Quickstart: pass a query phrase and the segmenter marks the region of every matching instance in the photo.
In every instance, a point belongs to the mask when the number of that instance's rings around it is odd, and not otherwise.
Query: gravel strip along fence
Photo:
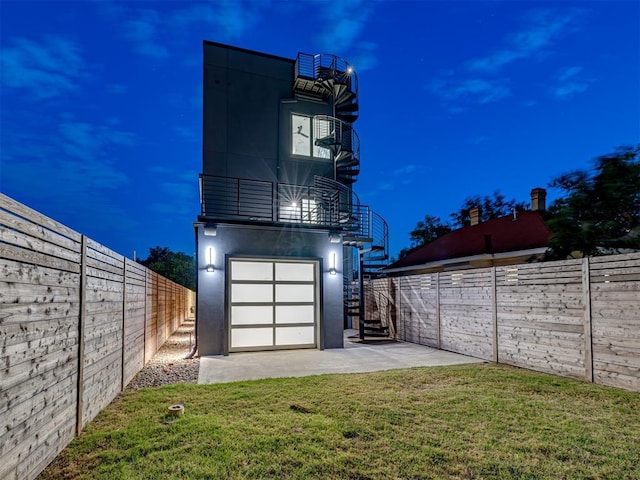
[[[153,387],[178,383],[197,383],[199,367],[199,358],[186,359],[185,357],[191,350],[195,342],[195,319],[191,318],[185,321],[163,345],[144,368],[139,372],[127,386],[127,390],[135,390],[145,387]]]

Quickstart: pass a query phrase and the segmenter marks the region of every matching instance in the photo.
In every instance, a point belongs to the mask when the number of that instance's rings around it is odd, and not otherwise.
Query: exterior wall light
[[[336,275],[337,272],[336,267],[336,254],[334,251],[331,255],[331,267],[329,270],[330,275]]]
[[[329,236],[330,243],[341,243],[342,239],[342,238],[339,234],[335,233],[330,233]]]
[[[217,229],[215,225],[206,225],[204,228],[204,235],[207,236],[216,236],[217,232]]]
[[[206,271],[209,272],[214,272],[215,268],[213,262],[213,248],[209,247],[211,248],[208,248],[208,262],[206,266]]]

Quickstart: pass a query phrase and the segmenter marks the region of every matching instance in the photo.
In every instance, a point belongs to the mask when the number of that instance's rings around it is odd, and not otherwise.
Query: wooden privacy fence
[[[0,479],[34,479],[86,424],[92,420],[129,382],[171,334],[182,324],[194,305],[195,294],[76,232],[34,211],[0,193],[0,396]]]
[[[640,392],[640,253],[562,261],[402,276],[372,280],[368,283],[366,295],[368,311],[383,315],[390,312],[387,318],[398,339],[430,346],[493,361]]]

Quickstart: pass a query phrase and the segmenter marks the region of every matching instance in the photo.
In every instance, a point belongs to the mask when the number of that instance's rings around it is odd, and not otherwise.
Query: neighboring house
[[[385,266],[388,249],[388,229],[383,219],[361,204],[352,189],[360,169],[359,139],[353,127],[358,115],[357,75],[346,61],[332,55],[299,54],[295,60],[204,41],[203,136],[203,166],[200,178],[201,211],[195,224],[197,251],[197,342],[200,355],[219,355],[237,351],[300,348],[343,348],[344,296],[350,297],[350,285],[359,283],[366,272]]]
[[[520,211],[508,216],[493,219],[480,223],[478,209],[471,209],[471,225],[451,232],[413,251],[384,270],[386,274],[411,273],[422,273],[506,265],[540,260],[544,257],[553,234],[546,225],[542,215],[545,209],[546,191],[540,188],[531,190],[532,209],[528,211]]]

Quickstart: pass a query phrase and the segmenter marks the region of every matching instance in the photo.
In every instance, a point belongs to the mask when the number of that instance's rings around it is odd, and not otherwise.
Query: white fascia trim
[[[383,272],[393,273],[410,271],[415,270],[421,270],[426,268],[443,267],[446,265],[461,263],[466,263],[478,260],[492,260],[512,257],[527,256],[543,254],[547,251],[547,247],[541,247],[537,248],[517,251],[505,252],[494,254],[479,254],[471,256],[453,258],[440,261],[429,262],[422,264],[404,267],[400,267],[391,269],[384,269]]]

